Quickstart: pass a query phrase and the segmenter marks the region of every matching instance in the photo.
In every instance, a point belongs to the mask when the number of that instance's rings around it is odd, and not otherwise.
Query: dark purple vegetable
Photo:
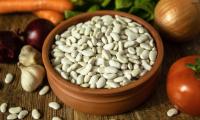
[[[54,27],[54,24],[49,21],[48,21],[44,19],[37,19],[35,20],[34,20],[28,24],[23,34],[25,42],[26,42],[26,44],[32,45],[32,46],[40,51],[41,51],[43,44],[45,39],[49,33]]]
[[[24,45],[22,41],[14,32],[10,31],[0,31],[0,62],[3,63],[8,63],[17,61],[18,56],[20,52],[22,46]]]

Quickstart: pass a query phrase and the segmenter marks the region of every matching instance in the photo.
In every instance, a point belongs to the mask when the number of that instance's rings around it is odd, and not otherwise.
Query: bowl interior
[[[45,67],[47,70],[47,74],[51,74],[56,80],[61,81],[62,81],[67,88],[72,89],[78,92],[83,92],[93,94],[111,94],[125,91],[129,89],[137,87],[143,83],[149,80],[156,72],[159,68],[162,62],[164,53],[162,41],[157,31],[149,24],[140,18],[138,17],[127,13],[115,11],[96,11],[98,12],[88,13],[84,13],[71,18],[65,21],[60,24],[55,28],[51,32],[47,37],[43,46],[42,54],[43,60]],[[54,41],[55,36],[56,34],[60,34],[66,30],[67,30],[67,28],[71,26],[88,20],[95,16],[102,16],[104,15],[112,15],[110,16],[118,15],[126,17],[131,19],[136,22],[140,24],[145,28],[146,28],[153,38],[154,39],[158,54],[155,62],[151,70],[137,80],[126,85],[118,88],[110,89],[98,89],[84,88],[75,84],[70,83],[69,81],[65,80],[61,77],[59,73],[56,72],[50,62],[50,53],[51,47]]]

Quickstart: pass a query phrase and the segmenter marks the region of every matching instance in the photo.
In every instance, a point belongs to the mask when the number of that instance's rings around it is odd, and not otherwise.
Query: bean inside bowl
[[[163,46],[160,37],[154,28],[150,25],[141,19],[135,16],[128,14],[120,12],[112,11],[98,11],[100,12],[88,13],[82,14],[65,21],[56,27],[49,35],[46,39],[43,48],[43,54],[42,52],[44,64],[47,70],[48,78],[50,85],[57,96],[66,104],[72,107],[81,111],[92,113],[101,114],[111,114],[124,112],[133,108],[141,103],[149,96],[153,89],[156,83],[156,77],[159,71],[160,66],[163,58]],[[71,83],[63,78],[64,76],[57,72],[54,67],[51,63],[50,59],[52,59],[50,55],[56,56],[50,52],[52,52],[52,46],[55,42],[56,35],[61,35],[68,29],[70,29],[70,26],[85,22],[89,20],[95,16],[104,16],[107,15],[114,17],[117,16],[121,16],[127,18],[126,21],[130,20],[135,22],[135,24],[142,25],[148,32],[150,36],[155,44],[155,47],[151,49],[157,51],[156,59],[153,62],[152,66],[145,68],[149,71],[142,75],[140,75],[141,77],[136,76],[135,78],[132,75],[130,79],[127,78],[127,80],[139,79],[120,86],[117,82],[118,86],[113,84],[109,87],[103,86],[98,88],[116,88],[114,89],[92,89],[97,87],[93,85],[88,86],[91,88],[85,88]],[[117,74],[122,70],[121,65],[118,70],[110,68],[106,69],[107,73],[113,72]],[[110,35],[115,42],[121,41],[114,35]],[[76,79],[72,78],[73,75],[65,78],[71,81],[74,79],[75,83],[78,78]],[[93,54],[93,53],[86,51],[85,53],[81,53],[87,56]],[[80,74],[81,75],[83,74],[90,73],[83,69]],[[96,75],[91,75],[94,79],[102,77],[101,75],[94,77]],[[66,51],[67,60],[71,59],[68,55],[70,54]],[[147,57],[141,54],[137,53],[139,57]],[[121,53],[121,59],[124,59],[124,53]],[[110,58],[106,58],[106,56],[104,56],[105,59],[110,60]],[[107,81],[104,82],[112,82],[113,80]],[[74,35],[74,37],[80,37],[75,35]],[[127,44],[128,47],[131,43]],[[96,25],[97,28],[100,25]],[[123,76],[123,80],[126,76]],[[131,41],[130,39],[126,41]],[[67,69],[71,68],[69,66]],[[90,48],[92,47],[88,45]],[[148,57],[149,59],[149,53]]]
[[[59,35],[56,35],[54,44],[52,45],[51,54],[51,62],[57,72],[65,79],[69,81],[82,87],[94,88],[117,88],[128,84],[136,80],[150,70],[155,62],[157,54],[157,49],[155,46],[153,39],[149,33],[143,26],[128,18],[117,15],[113,17],[109,15],[105,15],[103,16],[94,16],[88,21],[79,23],[75,25],[70,26],[66,31]]]

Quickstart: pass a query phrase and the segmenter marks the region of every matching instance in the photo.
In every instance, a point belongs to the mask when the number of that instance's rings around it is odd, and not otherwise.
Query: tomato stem
[[[194,64],[188,63],[190,64],[186,64],[187,67],[191,69],[195,72],[195,77],[198,79],[200,79],[200,58],[196,58],[195,63]]]

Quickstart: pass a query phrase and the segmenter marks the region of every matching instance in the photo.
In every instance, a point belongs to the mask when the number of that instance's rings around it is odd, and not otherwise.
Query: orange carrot
[[[64,15],[58,12],[49,10],[40,10],[42,11],[37,11],[33,13],[40,18],[46,19],[50,21],[55,24],[55,25],[59,23],[64,19]]]
[[[5,13],[22,12],[29,12],[41,10],[51,10],[63,13],[64,11],[65,10],[69,10],[73,8],[73,6],[71,2],[69,1],[71,0],[0,0],[0,13]]]

